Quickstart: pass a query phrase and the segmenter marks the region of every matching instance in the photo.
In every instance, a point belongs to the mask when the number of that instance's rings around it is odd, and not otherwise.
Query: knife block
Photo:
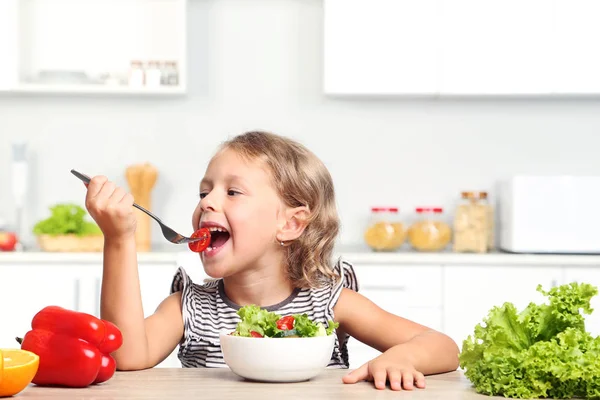
[[[135,202],[142,207],[150,211],[152,206],[151,197],[151,193],[157,178],[157,170],[149,163],[130,165],[126,170],[125,175]],[[137,251],[146,252],[151,250],[151,235],[152,219],[146,214],[136,208],[134,211],[137,219],[137,223],[135,235]]]

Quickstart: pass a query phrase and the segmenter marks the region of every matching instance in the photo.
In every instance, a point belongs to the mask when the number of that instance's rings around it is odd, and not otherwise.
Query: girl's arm
[[[334,308],[335,317],[341,329],[358,340],[382,352],[383,354],[344,377],[344,383],[354,383],[360,380],[371,379],[375,381],[375,386],[381,389],[385,387],[386,377],[390,382],[392,389],[400,389],[400,381],[405,389],[411,389],[415,380],[418,387],[424,387],[424,375],[453,371],[458,368],[459,348],[451,338],[444,334],[419,324],[387,312],[362,295],[351,290],[343,288],[338,301]]]
[[[183,335],[183,325],[181,309],[181,294],[173,294],[163,301],[152,316],[144,319],[138,271],[135,237],[136,220],[133,211],[133,197],[101,175],[91,179],[86,197],[86,207],[104,234],[103,273],[101,295],[101,317],[115,324],[123,333],[123,345],[113,354],[119,370],[129,370],[149,368],[154,366],[164,359],[176,346]]]
[[[138,272],[136,253],[130,254],[127,250],[122,248],[124,244],[116,244],[106,243],[104,250],[104,264],[101,297],[101,317],[112,322],[119,327],[123,335],[123,346],[113,354],[118,370],[138,370],[154,367],[166,358],[176,347],[183,335],[183,326],[181,304],[181,292],[174,293],[161,302],[154,314],[144,319]]]

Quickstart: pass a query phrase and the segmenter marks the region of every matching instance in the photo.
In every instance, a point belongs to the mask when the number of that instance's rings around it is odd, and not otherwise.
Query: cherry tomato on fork
[[[200,228],[191,235],[191,238],[203,238],[203,240],[187,243],[191,251],[197,252],[201,252],[205,250],[209,246],[211,237],[209,229],[205,228]]]
[[[293,329],[294,319],[295,321],[294,316],[290,315],[289,315],[279,319],[276,324],[278,329],[281,330],[289,330]]]

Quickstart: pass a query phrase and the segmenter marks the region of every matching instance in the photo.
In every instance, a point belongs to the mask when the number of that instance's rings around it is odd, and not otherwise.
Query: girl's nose
[[[210,194],[206,194],[206,196],[202,199],[200,203],[201,211],[203,212],[212,211],[216,211],[215,203],[214,198]]]

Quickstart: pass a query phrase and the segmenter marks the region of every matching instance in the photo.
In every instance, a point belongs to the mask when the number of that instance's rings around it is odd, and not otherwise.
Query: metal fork
[[[159,218],[149,211],[135,203],[133,203],[133,207],[134,207],[145,213],[158,222],[162,231],[164,237],[169,241],[176,244],[182,244],[200,241],[206,239],[202,237],[196,238],[190,238],[182,235],[176,232],[172,229],[163,223]],[[70,172],[86,184],[89,184],[91,179],[88,176],[73,169]]]

